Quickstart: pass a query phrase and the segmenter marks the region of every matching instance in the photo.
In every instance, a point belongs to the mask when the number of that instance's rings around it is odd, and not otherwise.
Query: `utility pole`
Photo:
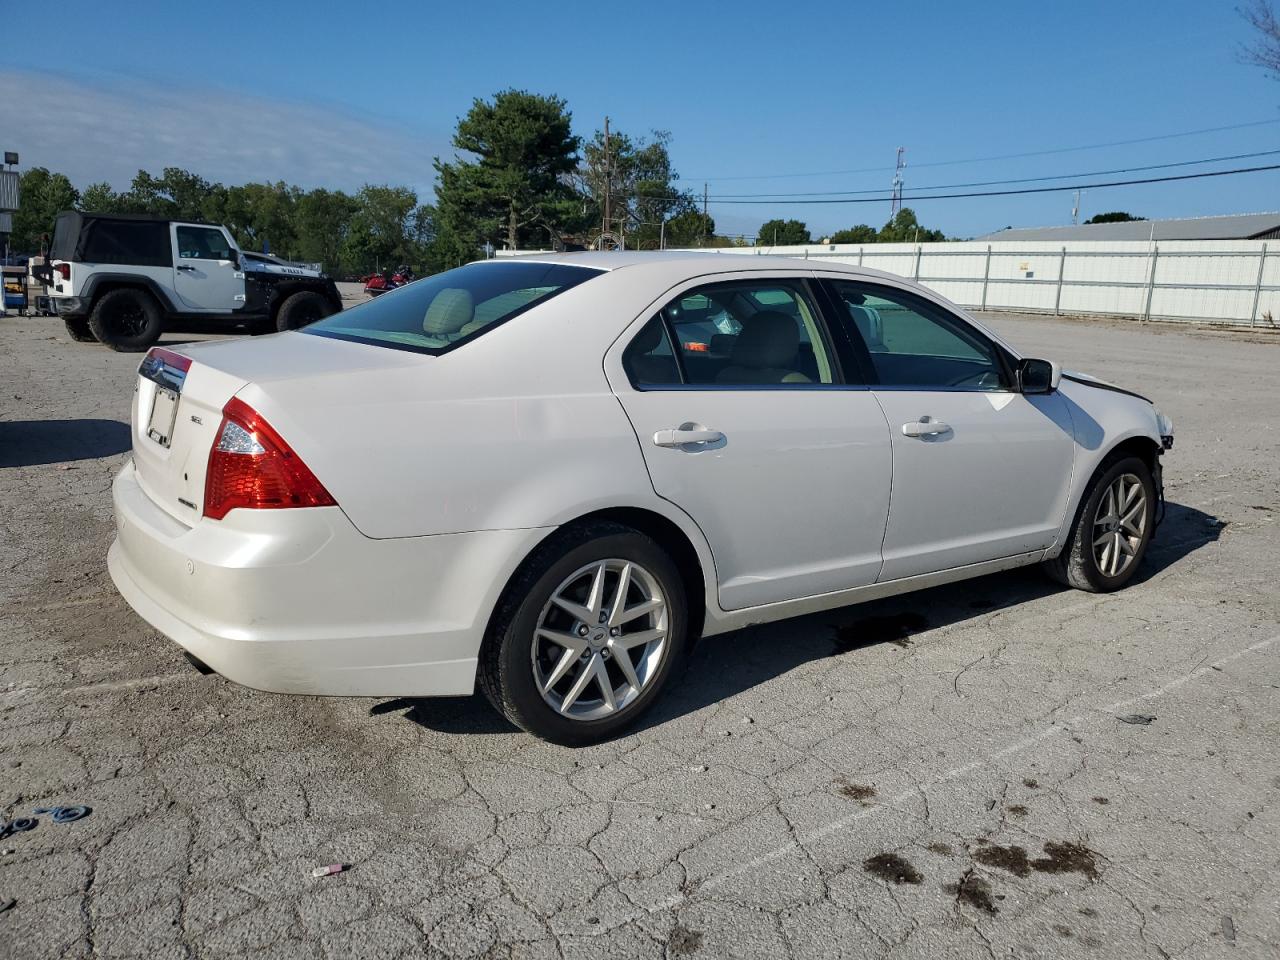
[[[905,147],[897,148],[895,172],[892,182],[891,219],[900,211],[902,204],[903,179],[902,171],[905,167]]]
[[[1081,191],[1077,190],[1074,193],[1074,199],[1072,211],[1072,224],[1077,225],[1079,221],[1080,201]]]
[[[704,198],[703,211],[702,234],[702,246],[706,247],[707,235],[708,205],[708,185],[704,181]]]
[[[610,229],[611,209],[611,168],[609,126],[609,119],[606,115],[604,123],[604,149],[605,177],[603,210],[602,235],[608,234]]]

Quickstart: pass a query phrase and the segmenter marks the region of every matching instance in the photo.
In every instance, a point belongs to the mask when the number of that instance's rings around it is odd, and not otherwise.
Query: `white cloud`
[[[447,136],[432,136],[399,129],[385,122],[368,121],[341,110],[210,89],[157,86],[134,81],[95,81],[30,71],[0,70],[0,130],[5,131],[3,149],[19,151],[23,169],[38,165],[67,174],[78,187],[104,179],[122,190],[140,168],[157,174],[165,166],[180,166],[211,180],[229,184],[282,180],[302,186],[353,190],[368,182],[412,185],[425,200],[431,193],[433,156],[452,156]]]

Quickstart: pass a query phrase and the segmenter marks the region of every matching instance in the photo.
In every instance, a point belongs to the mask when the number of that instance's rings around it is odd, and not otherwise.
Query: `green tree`
[[[811,236],[806,224],[797,220],[772,219],[762,224],[757,234],[757,244],[766,246],[806,244],[811,242]]]
[[[1094,215],[1083,223],[1088,224],[1095,224],[1108,223],[1141,221],[1147,219],[1122,211],[1113,211]]]
[[[349,269],[342,256],[352,220],[359,206],[354,198],[343,192],[318,188],[301,195],[297,200],[294,210],[295,230],[297,241],[296,257],[307,262],[319,262],[331,273],[341,273]]]
[[[457,156],[452,164],[436,159],[438,209],[449,230],[477,245],[482,240],[504,241],[513,250],[532,232],[555,237],[572,205],[573,196],[566,177],[576,168],[579,139],[571,132],[571,116],[564,99],[509,89],[496,94],[491,102],[476,98],[468,114],[458,122],[452,145],[478,158],[474,162]]]
[[[626,133],[611,131],[606,152],[603,132],[599,131],[583,147],[583,161],[574,178],[576,187],[584,199],[581,231],[594,233],[602,222],[606,187],[610,202],[609,230],[624,236],[627,247],[639,249],[656,249],[663,241],[664,221],[697,210],[697,205],[692,193],[678,189],[679,174],[674,170],[669,153],[670,133],[654,130],[650,140],[632,140]]]
[[[98,213],[109,214],[123,212],[123,197],[115,191],[108,182],[98,182],[89,185],[82,191],[79,201],[79,209],[88,213]]]
[[[673,217],[666,223],[666,242],[669,247],[685,247],[710,246],[715,236],[715,223],[713,218],[696,210],[689,210]]]
[[[198,175],[181,168],[166,167],[158,178],[140,169],[133,179],[129,190],[120,201],[120,207],[128,212],[151,214],[176,219],[197,220],[206,218],[211,197],[221,188]]]
[[[288,258],[297,250],[297,235],[295,221],[295,210],[300,190],[281,181],[276,183],[252,183],[226,188],[224,197],[216,204],[206,205],[210,220],[225,224],[232,232],[242,249],[254,251],[270,250],[273,254]]]
[[[859,224],[852,227],[837,231],[829,237],[829,242],[833,244],[863,244],[877,242],[877,231],[872,227],[866,224]]]
[[[362,271],[392,267],[402,263],[413,264],[418,262],[420,251],[415,241],[415,233],[419,226],[417,216],[418,206],[416,193],[409,188],[380,185],[366,185],[355,196],[355,207],[342,250],[342,261],[351,269]]]
[[[878,242],[937,242],[946,240],[945,234],[941,231],[928,229],[921,226],[914,211],[908,207],[903,207],[881,230],[877,238]]]
[[[43,235],[52,233],[57,214],[62,211],[74,209],[79,201],[79,193],[64,174],[51,172],[43,167],[33,167],[20,175],[19,190],[19,209],[14,213],[10,248],[16,251],[37,252],[40,248]]]

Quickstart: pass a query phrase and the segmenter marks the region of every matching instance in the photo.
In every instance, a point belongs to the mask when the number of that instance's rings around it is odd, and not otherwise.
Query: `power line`
[[[913,164],[914,169],[965,164],[1032,157],[1146,143],[1255,127],[1280,123],[1280,117],[1237,124],[1137,138],[1100,143],[955,160],[947,160]],[[780,179],[823,176],[836,176],[866,173],[883,173],[889,168],[883,165],[869,168],[759,175],[741,175],[717,177],[702,176],[690,178],[694,180],[721,181]]]
[[[957,183],[923,186],[904,188],[909,191],[948,189],[1040,182],[1092,176],[1102,176],[1221,162],[1249,159],[1280,154],[1280,149],[1250,153],[1168,163],[1060,175]],[[848,191],[818,191],[787,193],[753,193],[712,195],[711,199],[716,201],[751,198],[778,198],[780,203],[784,198],[820,196],[826,197],[883,194],[883,188]]]
[[[961,193],[920,195],[905,198],[910,201],[999,196],[1098,189],[1117,186],[1134,185],[1179,181],[1280,170],[1280,164],[1161,177],[1073,184],[1047,187]],[[878,197],[864,198],[801,199],[786,202],[792,204],[839,204],[882,203],[891,200],[890,195],[882,194]],[[721,200],[721,204],[739,205],[778,204],[778,200]]]

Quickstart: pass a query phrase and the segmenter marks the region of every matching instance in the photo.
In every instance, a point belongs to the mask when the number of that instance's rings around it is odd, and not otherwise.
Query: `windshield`
[[[441,354],[475,338],[499,324],[600,273],[594,269],[567,265],[511,261],[482,261],[439,274],[412,283],[305,327],[304,333],[430,354]]]

